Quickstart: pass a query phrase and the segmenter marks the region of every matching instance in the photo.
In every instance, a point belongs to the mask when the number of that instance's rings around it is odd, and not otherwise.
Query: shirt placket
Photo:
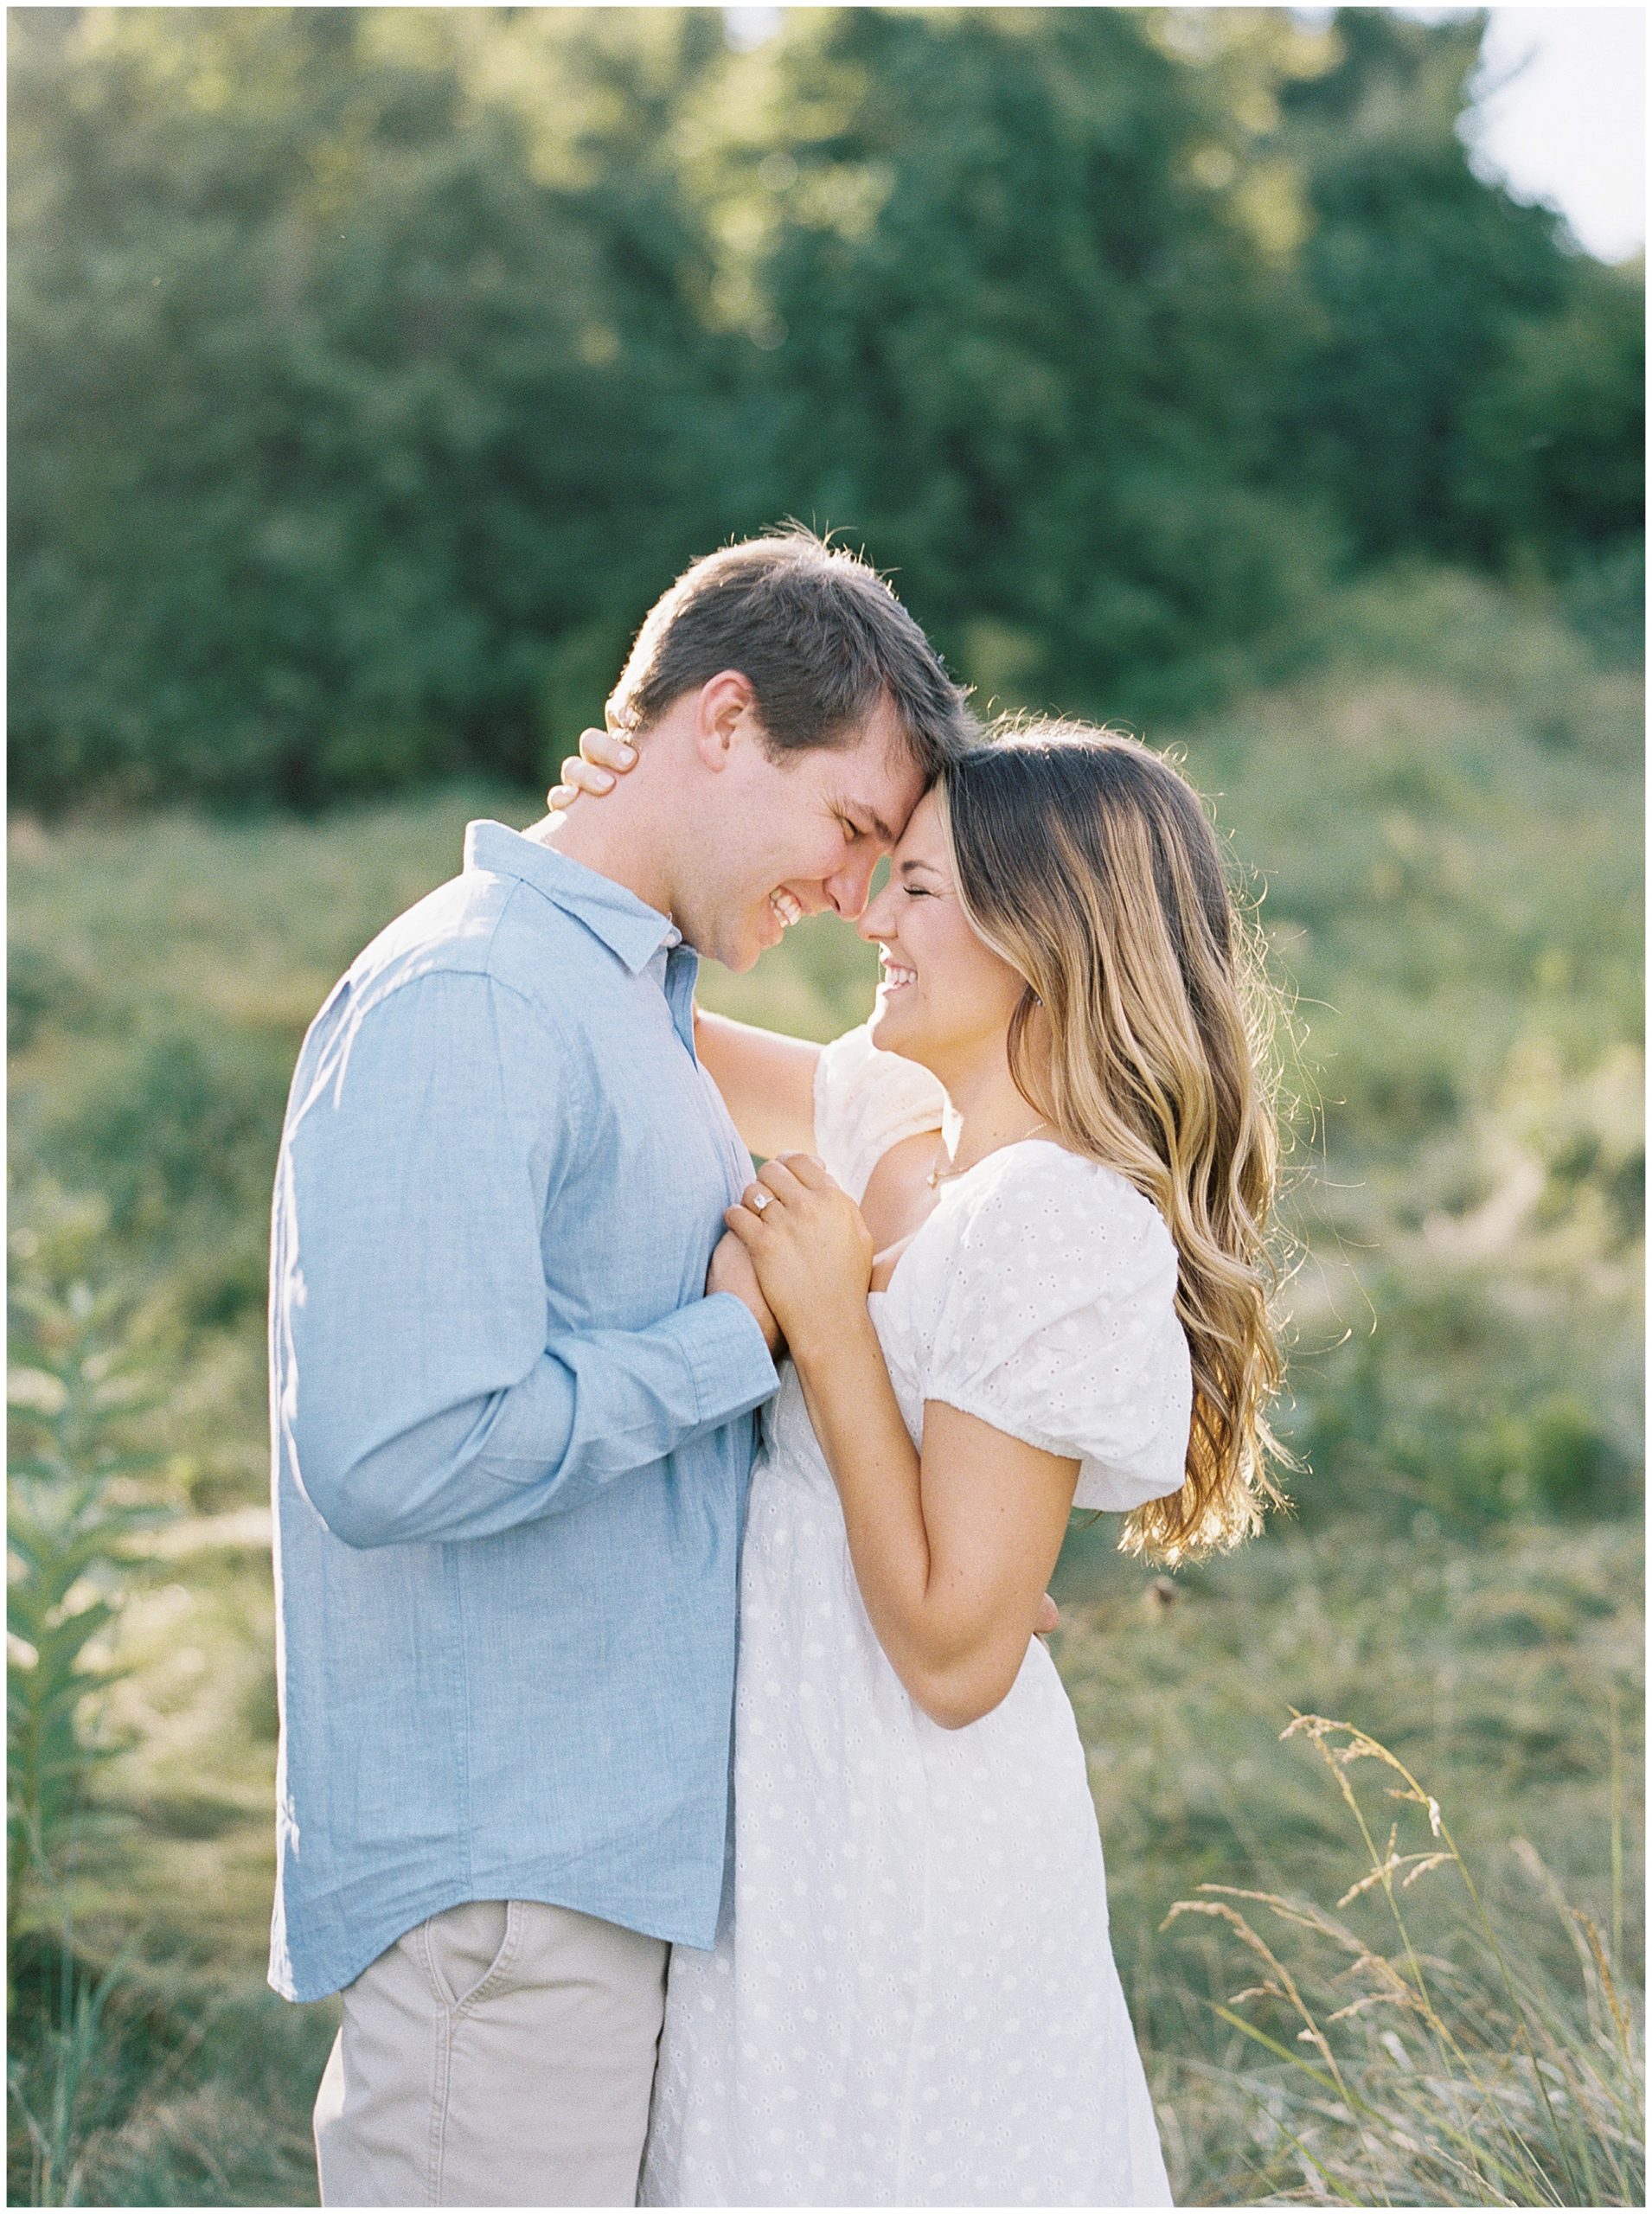
[[[731,1197],[743,1187],[750,1172],[750,1157],[738,1141],[720,1093],[699,1061],[694,1041],[694,998],[700,958],[674,931],[667,937],[663,987],[675,1030],[694,1062],[698,1076],[703,1124],[728,1174]]]

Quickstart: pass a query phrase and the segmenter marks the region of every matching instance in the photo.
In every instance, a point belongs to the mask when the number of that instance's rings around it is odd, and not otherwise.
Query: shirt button
[[[675,926],[668,930],[663,942],[667,947],[674,949],[682,944],[682,934]]]

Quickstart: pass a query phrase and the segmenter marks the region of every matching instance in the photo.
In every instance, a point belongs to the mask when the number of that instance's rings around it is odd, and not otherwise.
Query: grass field
[[[1464,2196],[1628,2204],[1642,1960],[1638,1292],[1641,1257],[1638,675],[1604,665],[1553,617],[1458,579],[1397,579],[1348,600],[1296,680],[1175,739],[1265,895],[1259,914],[1297,1005],[1287,1078],[1301,1104],[1290,1200],[1297,1513],[1247,1552],[1163,1578],[1116,1556],[1106,1525],[1075,1528],[1058,1574],[1059,1655],[1089,1749],[1110,1868],[1115,1940],[1150,2064],[1178,2198],[1201,2204],[1296,2196],[1411,2204],[1453,2172],[1424,2159],[1441,2113]],[[332,2028],[330,2008],[288,2009],[264,1990],[273,1750],[262,1323],[268,1186],[287,1078],[304,1027],[341,968],[385,920],[454,869],[467,816],[529,820],[534,795],[467,789],[323,818],[14,823],[10,835],[11,1251],[22,1528],[47,1532],[13,1573],[25,1603],[54,1545],[65,1578],[52,1622],[106,1603],[81,1648],[92,1697],[77,1709],[110,1757],[40,1788],[51,1832],[13,1887],[12,2201],[300,2204],[314,2197],[306,2114]],[[1289,1993],[1231,1922],[1168,1913],[1207,1882],[1311,1902],[1405,1977],[1402,1906],[1450,2036],[1392,1993],[1304,2045]],[[1425,1809],[1388,1800],[1380,1762],[1333,1773],[1303,1737],[1279,1741],[1296,1710],[1348,1720],[1386,1743],[1437,1798],[1543,2027],[1521,2026],[1482,1974],[1491,1955],[1456,1866],[1393,1872],[1335,1910],[1369,1865],[1338,1774],[1370,1794],[1377,1845],[1437,1850]],[[846,930],[817,921],[745,979],[706,975],[708,1004],[823,1038],[865,1013],[874,961]],[[1309,2004],[1326,1927],[1250,1901]],[[43,1713],[48,1639],[13,1649],[15,1692]],[[74,1543],[51,1518],[73,1468],[93,1471]],[[1348,2006],[1371,1968],[1324,1989],[1330,2009]]]

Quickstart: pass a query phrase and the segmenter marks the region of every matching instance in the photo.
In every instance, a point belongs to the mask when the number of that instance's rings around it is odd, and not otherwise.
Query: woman
[[[1074,1717],[1034,1622],[1073,1506],[1124,1512],[1127,1545],[1168,1560],[1245,1535],[1271,1492],[1265,1406],[1279,1379],[1262,1265],[1276,1152],[1240,931],[1210,825],[1184,779],[1132,739],[1047,724],[1014,733],[966,758],[916,809],[861,932],[880,945],[884,971],[871,1024],[821,1050],[705,1017],[701,1053],[753,1149],[773,1155],[726,1221],[749,1254],[790,1350],[754,1474],[742,1559],[732,1861],[716,1948],[674,1953],[642,2195],[650,2204],[1165,2204],[1169,2194],[1146,2086],[1109,1944],[1103,1862]]]

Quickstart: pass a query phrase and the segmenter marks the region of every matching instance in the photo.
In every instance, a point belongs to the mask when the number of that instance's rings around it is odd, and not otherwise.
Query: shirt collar
[[[464,868],[512,877],[528,884],[554,905],[578,918],[618,957],[632,975],[640,974],[662,947],[675,948],[682,942],[671,919],[613,880],[496,821],[477,819],[466,827],[464,853]]]

